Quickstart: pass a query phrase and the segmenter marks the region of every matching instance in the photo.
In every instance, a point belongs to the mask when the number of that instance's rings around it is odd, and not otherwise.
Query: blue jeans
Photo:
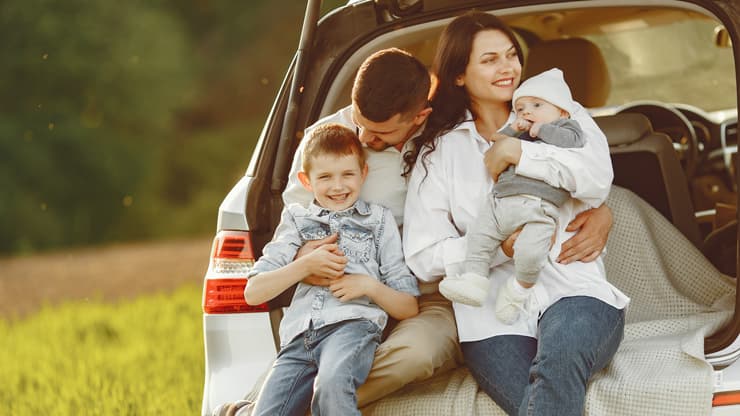
[[[380,341],[381,331],[377,326],[368,320],[358,319],[345,321],[315,329],[311,327],[280,350],[271,370],[260,392],[253,416],[266,415],[304,416],[310,405],[312,415],[360,415],[357,405],[356,388],[366,380],[372,365],[375,351]]]
[[[461,343],[461,347],[467,366],[481,388],[509,415],[583,415],[587,384],[592,375],[606,367],[616,352],[623,336],[624,328],[624,310],[617,309],[595,298],[576,296],[561,299],[547,309],[538,322],[538,339],[516,335],[501,335],[478,341]]]

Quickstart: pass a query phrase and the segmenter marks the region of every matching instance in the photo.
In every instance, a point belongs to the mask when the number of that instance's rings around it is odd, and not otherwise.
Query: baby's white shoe
[[[451,301],[465,304],[473,306],[481,306],[485,300],[488,294],[490,284],[489,279],[480,275],[469,272],[461,275],[447,276],[439,285],[439,290],[441,294]]]
[[[495,313],[498,320],[505,324],[510,325],[517,321],[521,313],[526,313],[526,309],[525,305],[531,294],[523,287],[519,290],[512,285],[519,285],[513,277],[499,287],[496,300]]]

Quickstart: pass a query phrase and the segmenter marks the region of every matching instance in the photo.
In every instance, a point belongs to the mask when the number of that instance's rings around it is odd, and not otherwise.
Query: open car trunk
[[[624,341],[611,364],[592,378],[587,395],[586,414],[612,415],[633,414],[740,414],[740,319],[737,286],[737,212],[731,208],[728,220],[720,224],[711,210],[693,208],[707,201],[699,187],[710,173],[711,156],[689,156],[670,128],[661,128],[661,119],[645,114],[639,128],[629,129],[634,119],[619,111],[622,106],[607,103],[590,107],[609,140],[615,165],[615,184],[607,202],[615,217],[604,260],[608,280],[630,297]],[[649,24],[683,14],[709,16],[723,27],[732,44],[732,60],[740,62],[740,6],[733,0],[659,1],[655,2],[619,1],[454,1],[434,0],[401,2],[381,1],[355,1],[327,15],[316,26],[317,4],[309,4],[301,46],[277,98],[244,180],[229,196],[241,203],[221,205],[219,231],[232,229],[249,231],[255,256],[271,238],[282,208],[281,192],[285,186],[288,169],[304,127],[349,104],[351,81],[358,66],[371,52],[394,45],[410,51],[428,65],[440,30],[453,17],[472,8],[493,12],[510,24],[529,46],[563,35],[554,27],[551,32],[535,24],[547,25],[546,19],[565,19],[562,27],[584,36],[593,26],[587,17],[601,7],[602,31],[617,30],[619,24]],[[463,364],[456,369],[410,385],[363,409],[363,414],[384,415],[492,415],[505,414],[478,386]],[[736,164],[738,79],[735,71],[732,91],[723,91],[734,96],[734,112],[717,123],[701,127],[692,113],[678,105],[669,108],[686,118],[690,129],[707,130],[707,135],[721,137],[722,161],[731,160],[721,171],[734,205],[738,203],[736,185],[740,180]],[[723,234],[721,263],[732,265],[722,273],[707,257],[706,238],[732,220],[736,226]],[[282,308],[288,305],[293,292],[286,292],[266,305],[276,347]],[[652,183],[642,175],[630,174],[656,162]],[[254,401],[261,384],[261,378],[244,398]],[[720,140],[700,142],[700,148],[709,151]],[[636,14],[622,21],[610,21],[605,15],[616,16]],[[658,162],[646,161],[647,153],[659,154]],[[585,18],[576,16],[575,8],[584,11]],[[662,8],[670,8],[676,12],[659,14]],[[670,151],[652,149],[667,145]],[[727,403],[722,397],[735,397]]]

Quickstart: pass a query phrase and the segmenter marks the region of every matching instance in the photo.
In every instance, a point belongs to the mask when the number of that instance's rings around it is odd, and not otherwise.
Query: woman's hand
[[[557,260],[559,263],[568,264],[577,261],[589,262],[594,260],[599,257],[606,244],[613,221],[611,210],[604,204],[597,208],[582,212],[566,227],[566,231],[576,231],[576,234],[562,244],[560,253]]]
[[[506,239],[502,243],[501,247],[504,254],[510,258],[513,258],[514,252],[514,244],[517,238],[521,232],[523,228],[519,228]]]
[[[489,173],[495,182],[497,182],[499,175],[509,167],[509,165],[514,165],[518,164],[522,153],[520,140],[515,138],[504,135],[496,132],[491,138],[496,143],[484,154],[484,163]]]

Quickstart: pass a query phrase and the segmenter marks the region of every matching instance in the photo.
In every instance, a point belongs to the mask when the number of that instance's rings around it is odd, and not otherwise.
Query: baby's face
[[[567,117],[567,112],[552,104],[540,98],[528,96],[524,96],[518,98],[515,104],[514,109],[517,117],[525,119],[533,123],[548,123],[553,122],[561,118]]]

